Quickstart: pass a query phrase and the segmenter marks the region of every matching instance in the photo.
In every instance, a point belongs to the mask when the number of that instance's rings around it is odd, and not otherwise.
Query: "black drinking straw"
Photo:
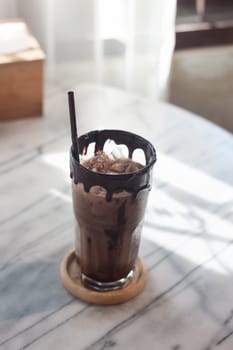
[[[69,107],[70,119],[71,134],[72,142],[72,147],[74,156],[76,160],[80,163],[79,152],[78,139],[76,123],[75,103],[74,100],[74,93],[73,91],[69,91],[68,94]]]

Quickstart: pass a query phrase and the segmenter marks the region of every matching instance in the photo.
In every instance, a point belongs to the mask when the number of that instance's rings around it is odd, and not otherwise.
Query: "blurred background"
[[[156,99],[170,102],[194,112],[233,132],[233,100],[232,95],[233,87],[233,0],[89,0],[39,0],[0,0],[0,19],[23,18],[38,41],[46,56],[46,67],[45,81],[51,81],[65,85],[67,80],[70,84],[77,84],[87,82],[110,85]]]

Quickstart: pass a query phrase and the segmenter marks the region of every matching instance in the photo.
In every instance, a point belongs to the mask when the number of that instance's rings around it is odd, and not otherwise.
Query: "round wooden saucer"
[[[134,274],[131,280],[127,284],[126,286],[120,289],[111,291],[106,291],[102,292],[89,289],[82,284],[80,277],[80,270],[74,248],[63,258],[60,269],[61,277],[64,287],[72,294],[76,297],[80,299],[89,303],[107,305],[117,304],[125,302],[133,298],[142,292],[145,286],[147,277],[147,271],[142,258],[138,257],[136,263]]]

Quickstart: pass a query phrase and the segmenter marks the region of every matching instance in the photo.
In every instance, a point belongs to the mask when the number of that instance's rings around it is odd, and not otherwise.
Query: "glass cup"
[[[122,288],[132,278],[138,253],[141,233],[148,196],[151,186],[151,175],[153,166],[156,161],[156,153],[152,144],[145,139],[135,134],[119,130],[103,130],[90,132],[78,138],[80,155],[85,155],[90,144],[95,143],[95,152],[103,149],[106,141],[113,140],[117,144],[122,144],[128,147],[128,158],[131,159],[135,149],[140,149],[144,152],[146,163],[143,168],[134,172],[123,174],[108,174],[95,172],[84,167],[75,159],[72,147],[70,154],[70,164],[72,183],[72,193],[76,227],[75,230],[76,252],[81,271],[81,280],[89,288],[101,291],[107,291]]]

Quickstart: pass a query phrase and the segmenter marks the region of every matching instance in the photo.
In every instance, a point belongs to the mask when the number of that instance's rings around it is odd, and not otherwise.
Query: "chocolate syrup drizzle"
[[[70,153],[70,175],[74,180],[74,184],[83,183],[85,192],[89,192],[92,186],[100,186],[106,189],[106,200],[111,201],[113,193],[124,190],[131,193],[132,193],[135,198],[139,192],[144,189],[150,190],[151,184],[151,175],[153,166],[156,161],[156,152],[152,144],[142,137],[130,132],[118,130],[102,130],[92,131],[83,135],[78,138],[80,154],[85,155],[90,144],[94,142],[95,144],[95,153],[103,150],[104,145],[107,140],[113,140],[117,144],[123,144],[127,146],[128,150],[128,156],[131,160],[135,149],[142,149],[145,155],[146,165],[141,169],[131,173],[123,174],[106,174],[95,172],[86,168],[80,164],[74,156],[72,146]]]

